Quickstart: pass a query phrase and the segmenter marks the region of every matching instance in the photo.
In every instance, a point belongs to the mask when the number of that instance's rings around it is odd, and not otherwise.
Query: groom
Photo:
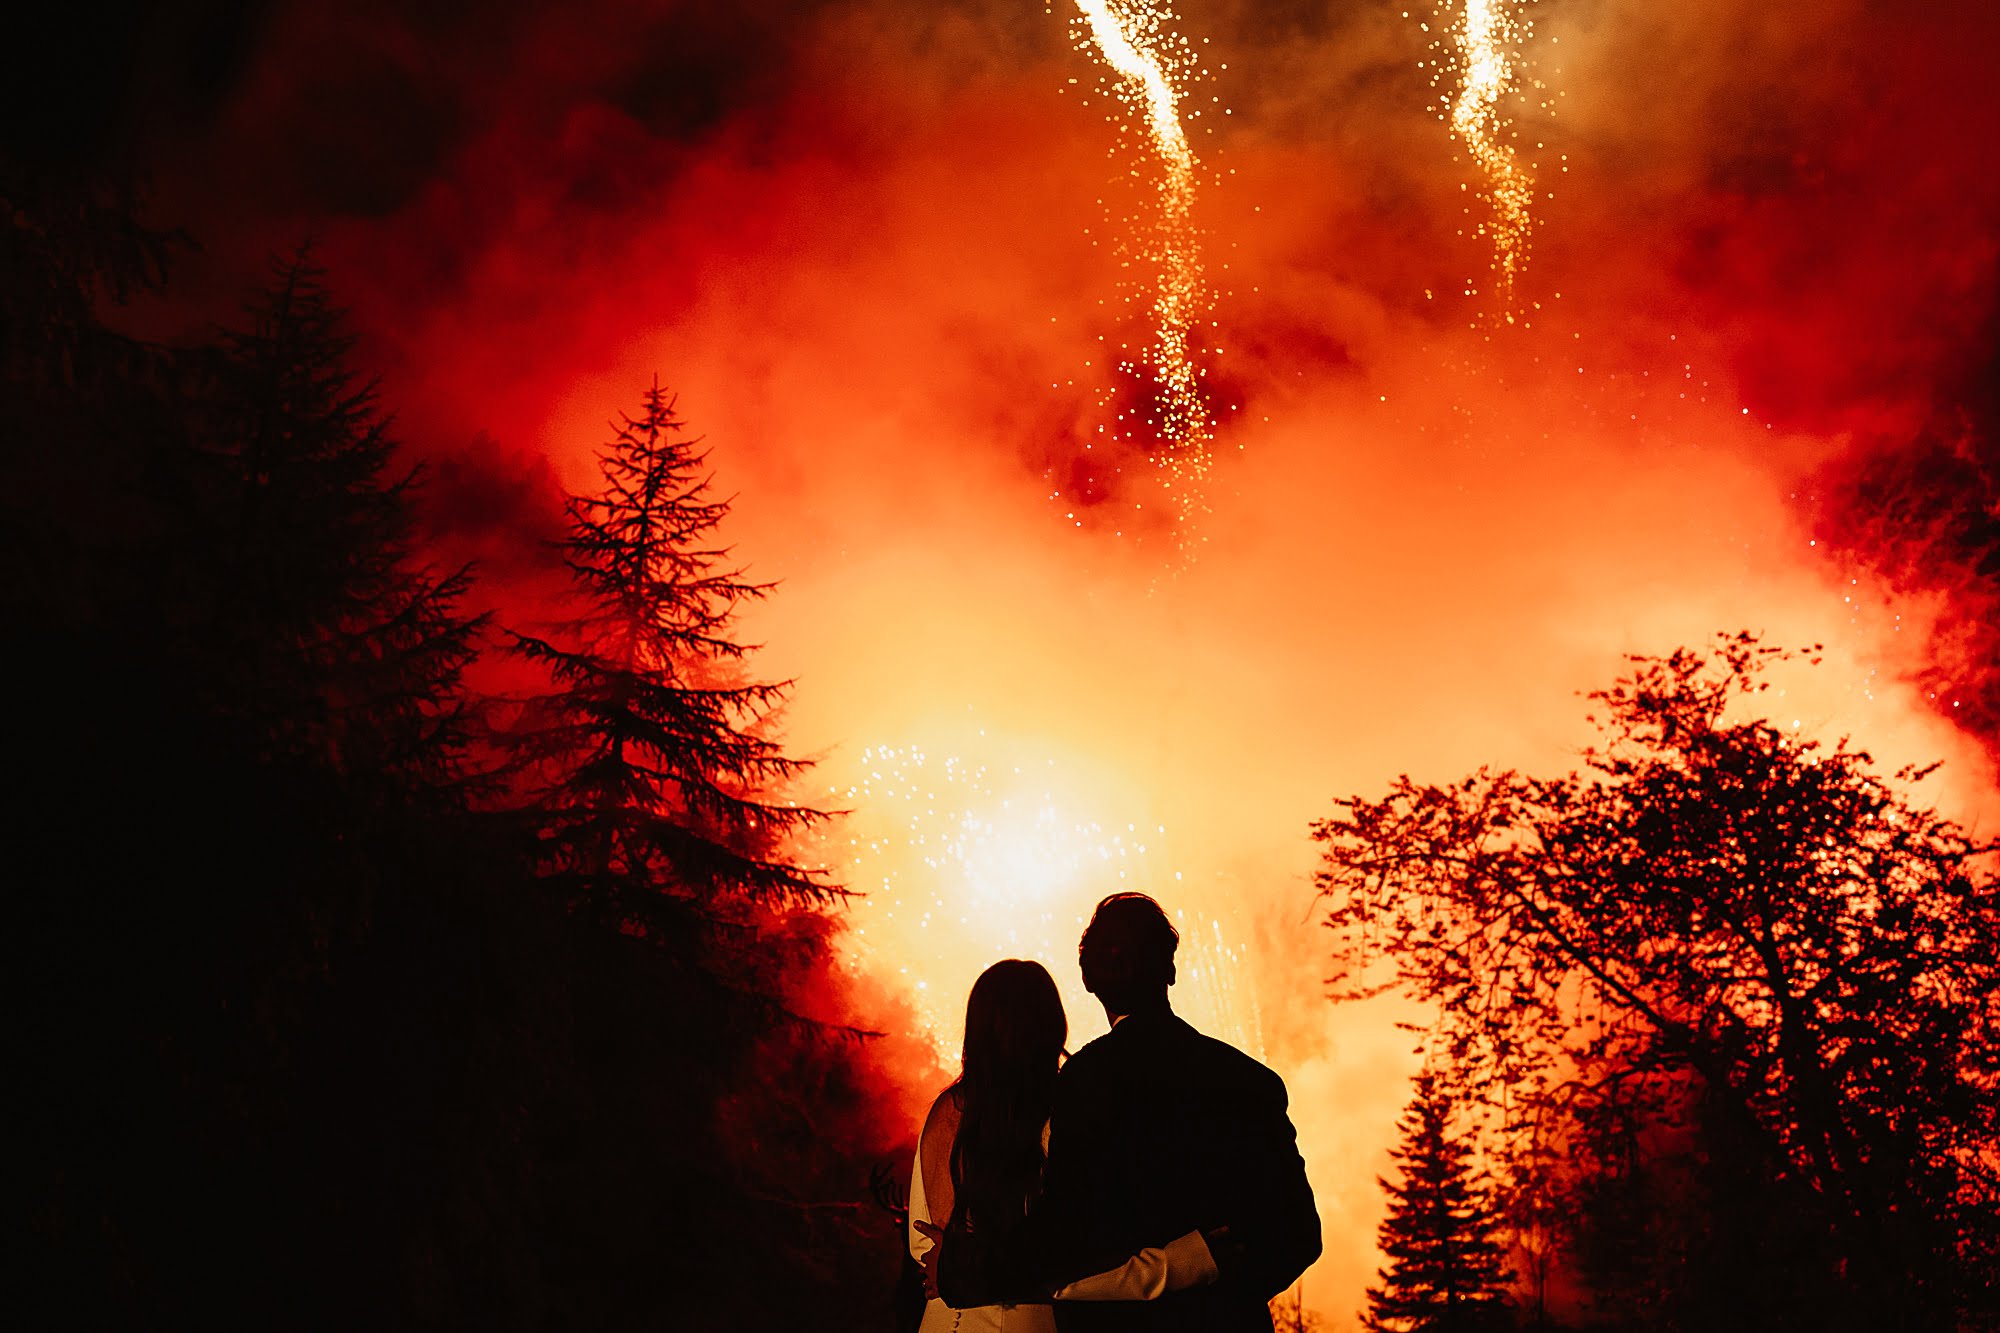
[[[1055,1315],[1063,1333],[1121,1330],[1269,1333],[1268,1300],[1291,1284],[1321,1252],[1319,1219],[1286,1109],[1285,1085],[1275,1073],[1229,1045],[1201,1034],[1173,1014],[1168,1001],[1179,935],[1157,902],[1141,893],[1119,893],[1099,903],[1079,947],[1084,984],[1103,1004],[1113,1030],[1076,1052],[1060,1073],[1051,1118],[1044,1192],[1034,1205],[1020,1242],[1003,1251],[974,1234],[952,1231],[937,1250],[936,1286],[946,1303],[958,1309],[1033,1296],[1199,1229],[1214,1260],[1215,1281],[1148,1301],[1058,1302]]]

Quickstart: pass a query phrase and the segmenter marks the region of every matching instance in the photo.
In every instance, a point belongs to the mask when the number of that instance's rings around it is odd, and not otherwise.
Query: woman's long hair
[[[1043,1130],[1053,1101],[1056,1078],[1067,1035],[1066,1019],[1057,987],[1039,963],[1008,958],[991,966],[976,980],[968,999],[961,1076],[951,1087],[962,1115],[948,1160],[955,1201],[951,1222],[954,1227],[1004,1231],[1019,1223],[1040,1184]]]

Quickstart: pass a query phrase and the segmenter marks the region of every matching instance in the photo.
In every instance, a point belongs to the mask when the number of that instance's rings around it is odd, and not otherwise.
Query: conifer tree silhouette
[[[1506,1287],[1510,1277],[1498,1236],[1500,1212],[1474,1172],[1467,1143],[1452,1133],[1454,1103],[1439,1081],[1427,1073],[1418,1077],[1415,1094],[1400,1121],[1400,1143],[1390,1154],[1401,1165],[1401,1182],[1380,1181],[1391,1202],[1378,1236],[1390,1263],[1370,1289],[1362,1326],[1374,1333],[1463,1333],[1509,1327]]]
[[[719,979],[731,975],[716,950],[757,938],[757,913],[829,903],[844,893],[822,873],[788,859],[786,839],[826,816],[782,798],[782,787],[806,768],[764,733],[765,720],[787,695],[789,683],[745,682],[740,665],[749,650],[728,632],[739,605],[766,596],[772,585],[748,582],[714,541],[729,502],[711,498],[701,443],[684,435],[673,397],[654,380],[636,416],[624,416],[600,457],[604,490],[569,500],[570,535],[559,546],[572,576],[575,615],[543,636],[513,633],[515,650],[548,673],[550,691],[529,701],[511,740],[543,855],[544,879],[572,906],[628,933],[647,936]]]
[[[196,438],[205,460],[196,484],[210,508],[208,554],[214,568],[213,657],[226,665],[217,677],[217,707],[242,719],[274,756],[323,761],[348,778],[393,781],[411,790],[444,789],[461,777],[467,740],[461,675],[475,655],[481,618],[459,612],[470,571],[437,572],[418,563],[411,502],[416,470],[397,471],[396,444],[371,382],[360,379],[348,364],[353,341],[310,253],[304,249],[274,265],[273,283],[249,309],[249,327],[226,335],[214,364],[209,416]]]

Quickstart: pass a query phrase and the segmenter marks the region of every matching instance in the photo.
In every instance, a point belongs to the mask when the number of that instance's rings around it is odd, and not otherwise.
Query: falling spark
[[[1159,442],[1152,455],[1178,516],[1176,538],[1185,557],[1200,539],[1193,523],[1204,510],[1202,488],[1211,464],[1210,443],[1216,426],[1201,381],[1206,373],[1195,364],[1194,330],[1209,307],[1199,232],[1193,221],[1199,164],[1188,138],[1181,111],[1182,83],[1190,62],[1185,41],[1172,31],[1172,5],[1151,0],[1076,0],[1091,43],[1117,77],[1114,93],[1142,122],[1160,166],[1157,214],[1142,246],[1157,277],[1150,301],[1151,345],[1120,361],[1120,371],[1157,387],[1156,416],[1151,424]]]
[[[1532,212],[1535,178],[1532,164],[1523,162],[1513,143],[1515,133],[1505,103],[1516,88],[1522,61],[1521,50],[1533,31],[1533,22],[1520,11],[1533,0],[1465,0],[1464,9],[1451,29],[1460,83],[1447,113],[1451,133],[1463,143],[1486,180],[1482,193],[1490,207],[1490,217],[1477,228],[1489,236],[1493,247],[1493,302],[1487,313],[1513,325],[1519,313],[1518,281],[1528,265],[1534,221]]]
[[[1201,1028],[1261,1055],[1261,1026],[1243,953],[1228,941],[1222,924],[1186,902],[1188,886],[1165,855],[1166,827],[1096,818],[1089,786],[1052,759],[990,766],[919,745],[876,745],[861,752],[855,773],[829,795],[849,810],[843,842],[823,849],[849,885],[863,891],[844,942],[850,965],[879,977],[898,979],[930,1041],[947,1061],[956,1055],[965,998],[977,974],[1000,957],[1017,956],[1041,960],[1058,982],[1072,1029],[1072,1049],[1104,1027],[1100,1008],[1082,988],[1075,961],[1077,942],[1095,902],[1108,893],[1134,888],[1153,893],[1175,914],[1182,936],[1175,1006]]]

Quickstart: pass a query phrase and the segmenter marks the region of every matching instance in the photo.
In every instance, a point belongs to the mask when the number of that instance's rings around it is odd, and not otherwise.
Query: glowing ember
[[[1086,39],[1117,76],[1111,91],[1143,126],[1159,165],[1157,213],[1141,232],[1137,249],[1152,277],[1150,304],[1151,342],[1119,359],[1119,371],[1153,387],[1152,420],[1117,428],[1122,434],[1143,426],[1156,442],[1151,453],[1177,513],[1177,539],[1185,556],[1198,540],[1193,521],[1203,511],[1202,486],[1210,465],[1209,445],[1216,425],[1201,383],[1207,372],[1195,365],[1194,329],[1209,305],[1198,230],[1193,219],[1198,163],[1183,126],[1180,105],[1186,80],[1200,76],[1185,39],[1172,30],[1175,19],[1171,4],[1149,0],[1077,0]]]
[[[1061,989],[1072,1032],[1071,1050],[1105,1029],[1100,1006],[1083,990],[1075,961],[1078,940],[1094,904],[1106,894],[1131,888],[1154,893],[1175,917],[1182,936],[1174,1004],[1195,1024],[1257,1054],[1263,1045],[1255,1001],[1237,986],[1250,972],[1220,923],[1188,904],[1189,888],[1163,853],[1164,826],[1108,822],[1081,812],[1094,805],[1079,779],[1052,760],[992,767],[913,746],[875,746],[861,752],[855,776],[830,794],[849,809],[845,845],[825,849],[851,887],[861,891],[853,928],[844,938],[851,965],[875,975],[902,977],[921,1022],[944,1059],[955,1059],[966,994],[980,971],[1002,956],[1029,957],[1045,963]]]

